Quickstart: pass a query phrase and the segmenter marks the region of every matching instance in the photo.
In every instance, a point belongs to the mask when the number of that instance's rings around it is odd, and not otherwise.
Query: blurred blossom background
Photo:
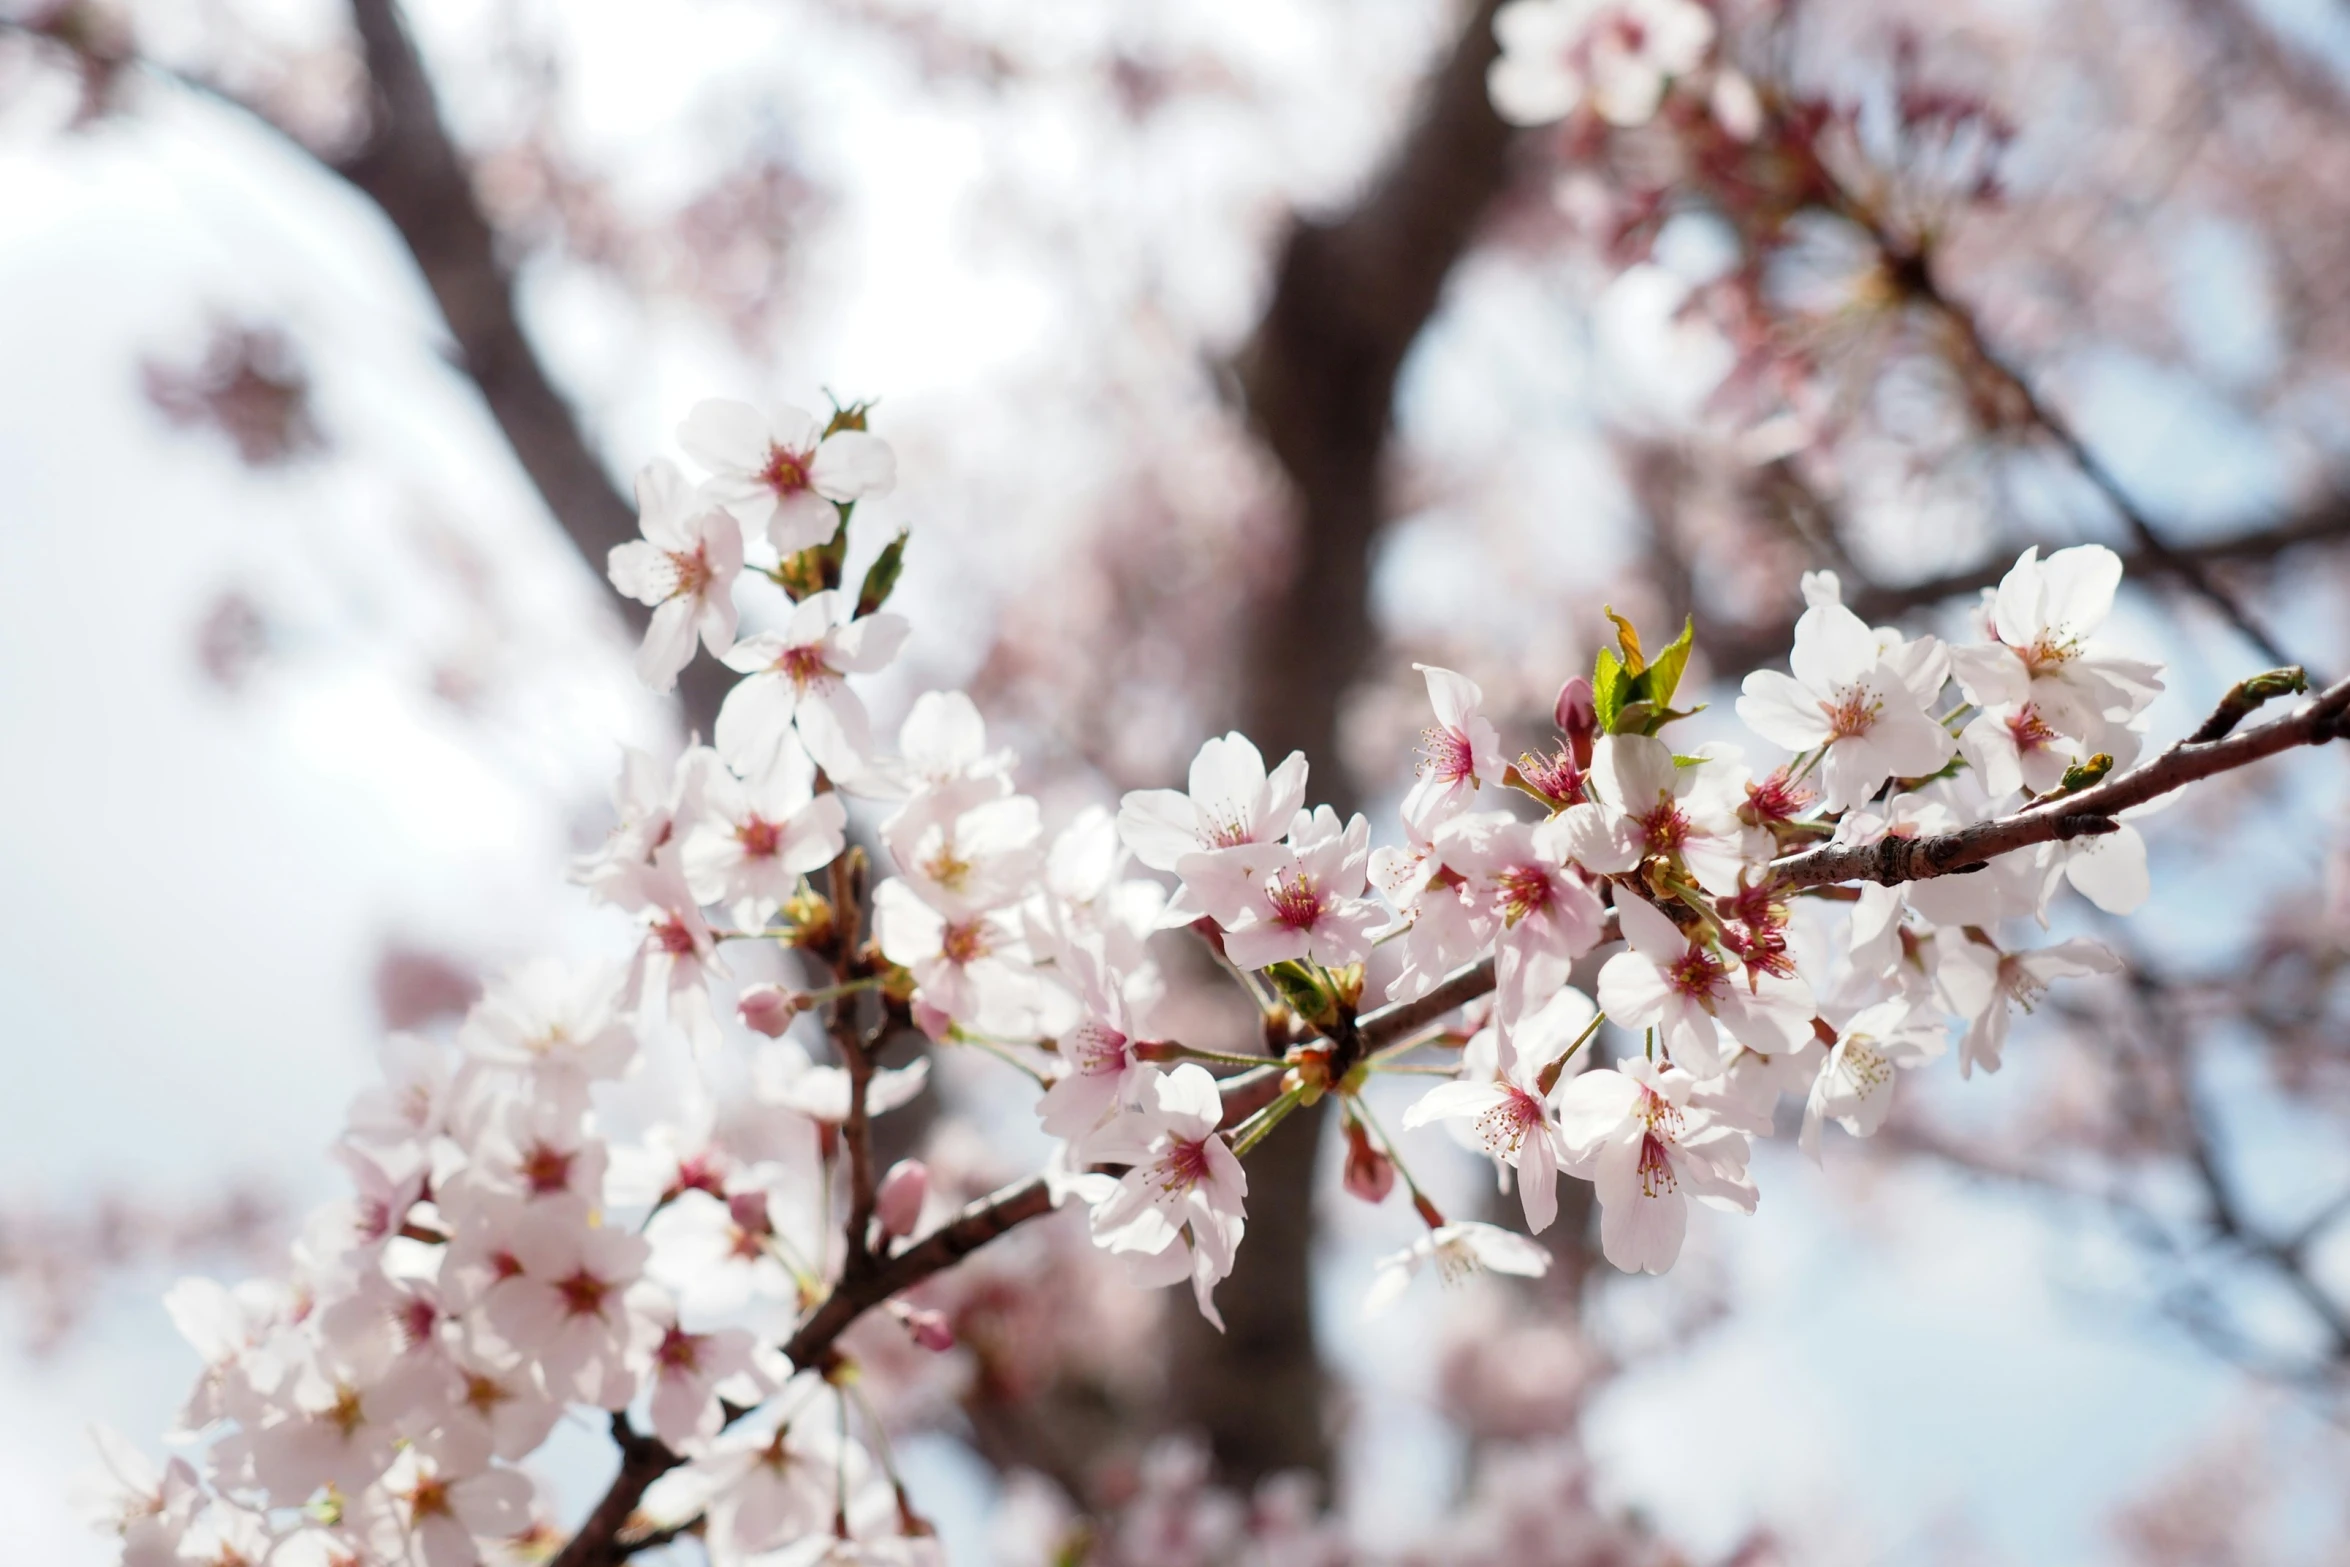
[[[386,1029],[445,1029],[502,965],[625,940],[563,877],[605,828],[620,743],[671,753],[716,707],[708,660],[670,703],[641,689],[604,553],[635,530],[625,482],[705,395],[810,406],[870,397],[902,480],[859,512],[912,531],[899,602],[917,630],[875,699],[885,733],[919,691],[967,685],[1057,823],[1126,789],[1175,784],[1202,739],[1231,727],[1312,759],[1315,797],[1392,822],[1425,711],[1415,659],[1475,677],[1512,751],[1544,738],[1559,682],[1588,668],[1610,606],[1663,633],[1692,613],[1715,727],[1741,672],[1784,657],[1802,570],[1832,568],[1872,620],[1953,632],[2023,547],[2103,541],[2131,564],[2114,642],[2171,667],[2150,733],[2167,742],[2278,650],[2328,679],[2350,668],[2350,7],[2334,0],[1719,0],[1720,78],[1643,126],[1506,130],[1485,99],[1493,7],[1446,0],[72,0],[0,8],[0,884],[0,1126],[0,1558],[65,1567],[109,1559],[65,1500],[90,1421],[160,1431],[197,1363],[157,1301],[173,1276],[264,1272],[335,1179],[326,1145]],[[1992,1078],[1918,1073],[1879,1138],[1765,1146],[1755,1217],[1703,1216],[1669,1278],[1615,1275],[1571,1201],[1547,1281],[1417,1295],[1365,1324],[1362,1288],[1417,1221],[1342,1192],[1336,1129],[1300,1116],[1251,1161],[1250,1235],[1219,1337],[1046,1242],[950,1285],[965,1347],[894,1406],[910,1473],[958,1562],[1030,1563],[1039,1518],[1303,1470],[1358,1542],[1442,1541],[1463,1494],[1523,1492],[1531,1562],[2207,1563],[2349,1561],[2350,1092],[2342,758],[2328,750],[2237,775],[2150,821],[2157,897],[2126,929],[2077,907],[2062,923],[2123,950],[2129,972],[2051,995]],[[1027,1109],[944,1060],[916,1117],[936,1168],[989,1167]],[[1487,1165],[1436,1143],[1419,1155],[1446,1210],[1485,1211]],[[1250,1020],[1205,971],[1183,1003],[1201,1040]],[[1049,1280],[1050,1310],[988,1307],[1024,1268]]]

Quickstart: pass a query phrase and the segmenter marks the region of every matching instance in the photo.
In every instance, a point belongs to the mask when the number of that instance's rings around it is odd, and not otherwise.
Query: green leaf
[[[1694,636],[1693,619],[1685,618],[1684,628],[1678,637],[1651,660],[1645,675],[1648,685],[1646,697],[1661,708],[1669,705],[1692,652]]]
[[[869,615],[882,608],[893,592],[902,570],[903,558],[908,535],[902,530],[881,552],[865,574],[858,598],[855,613],[858,618]]]
[[[1599,730],[1603,733],[1616,733],[1618,718],[1623,708],[1631,678],[1613,650],[1603,646],[1597,654],[1593,678],[1593,702]]]
[[[1264,972],[1288,1006],[1304,1021],[1318,1027],[1329,1027],[1336,1019],[1337,1011],[1335,999],[1314,973],[1302,962],[1288,960],[1269,966]]]

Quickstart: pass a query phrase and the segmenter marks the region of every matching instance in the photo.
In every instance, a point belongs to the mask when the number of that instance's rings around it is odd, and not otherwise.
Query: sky
[[[371,1068],[370,964],[387,935],[493,956],[617,949],[624,937],[563,884],[564,861],[593,826],[622,742],[656,743],[663,725],[598,607],[603,590],[544,516],[467,385],[441,361],[430,301],[377,215],[248,124],[166,95],[142,125],[106,127],[61,146],[0,137],[0,361],[35,371],[0,379],[0,505],[12,563],[0,586],[0,998],[11,1092],[0,1107],[0,1193],[63,1204],[94,1190],[173,1194],[253,1175],[304,1201],[331,1192],[326,1133]],[[1774,1148],[1752,1220],[1700,1215],[1688,1279],[1623,1287],[1609,1301],[1631,1330],[1702,1286],[1738,1300],[1730,1323],[1608,1389],[1588,1429],[1606,1491],[1697,1551],[1721,1549],[1756,1519],[1810,1531],[1823,1561],[1944,1562],[1969,1541],[1988,1562],[2103,1561],[2109,1514],[2233,1419],[2297,1420],[2164,1324],[2095,1222],[1943,1175],[1863,1176],[1834,1141],[1824,1171]],[[711,391],[801,395],[826,381],[886,392],[922,417],[999,398],[1053,348],[1054,303],[988,235],[981,201],[1008,157],[1041,182],[1091,177],[1058,146],[1050,114],[1009,149],[975,144],[976,114],[950,101],[899,114],[888,61],[848,54],[823,119],[857,154],[851,199],[811,264],[838,305],[807,333],[805,386],[744,386],[740,363],[688,324],[620,319],[560,279],[532,296],[567,373],[617,391],[597,415],[616,454],[656,450],[675,410]],[[1402,418],[1415,433],[1474,456],[1497,385],[1566,433],[1527,459],[1537,481],[1606,503],[1589,387],[1678,407],[1719,368],[1670,318],[1681,283],[1660,267],[1623,279],[1589,332],[1550,342],[1524,328],[1545,281],[1500,260],[1474,267],[1406,375]],[[38,1364],[0,1355],[0,1495],[24,1560],[75,1567],[105,1554],[68,1514],[62,1481],[85,1461],[59,1434],[104,1419],[151,1446],[196,1363],[162,1319],[159,1276],[126,1277],[64,1353]],[[1399,1215],[1334,1202],[1324,1273],[1328,1339],[1366,1390],[1347,1498],[1367,1533],[1420,1529],[1443,1514],[1456,1462],[1430,1409],[1423,1345],[1445,1302],[1427,1289],[1373,1328],[1352,1320],[1373,1257],[1408,1240]],[[333,459],[255,478],[214,440],[164,430],[137,391],[141,357],[201,341],[204,307],[276,316],[314,346]],[[2176,498],[2184,518],[2265,483],[2257,441],[2208,414],[2197,389],[2116,365],[2087,367],[2089,430],[2125,475]],[[581,117],[615,144],[673,127],[698,54],[767,25],[743,6],[709,6],[672,36],[607,5],[580,8]],[[1199,318],[1244,324],[1264,234],[1178,188],[1108,203],[1141,237],[1193,230],[1184,274]],[[2182,286],[2207,361],[2223,373],[2275,351],[2253,255],[2224,231],[2190,246]],[[188,652],[205,603],[238,584],[285,608],[278,659],[233,697],[201,680]],[[1381,556],[1382,618],[1402,629],[1472,592],[1440,513],[1403,520]],[[1346,105],[1313,70],[1286,120],[1294,193],[1331,192],[1377,131],[1379,105]],[[412,538],[450,527],[494,563],[495,601],[455,618]],[[980,1560],[986,1487],[945,1443],[917,1449],[961,1559]],[[467,716],[420,694],[420,674],[447,647],[487,644],[500,679],[487,711]],[[1327,15],[1309,8],[1253,7],[1264,70],[1286,70],[1334,42]],[[933,586],[925,668],[968,666],[978,628]],[[1344,49],[1410,49],[1427,24],[1413,6],[1378,5]],[[2193,673],[2154,716],[2157,735],[2181,729],[2214,676]],[[2029,1071],[1965,1086],[1980,1114],[2034,1090]],[[1198,127],[1199,183],[1211,188],[1241,149]],[[2190,669],[2241,662],[2218,632],[2190,630]],[[424,6],[426,40],[463,35],[470,9]],[[1103,25],[1081,6],[1039,9],[1038,29]],[[1466,1161],[1439,1163],[1440,1199],[1481,1179]]]

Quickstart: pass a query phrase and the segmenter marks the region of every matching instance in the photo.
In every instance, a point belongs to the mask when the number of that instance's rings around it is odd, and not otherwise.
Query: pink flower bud
[[[775,983],[759,983],[746,988],[738,999],[738,1016],[746,1026],[768,1037],[779,1037],[787,1032],[796,1016],[805,1009],[805,998],[799,993]]]
[[[890,1308],[919,1346],[935,1353],[942,1353],[955,1347],[956,1338],[952,1325],[944,1314],[934,1309],[909,1305],[902,1301],[893,1301]]]
[[[730,1216],[737,1227],[752,1235],[763,1236],[773,1233],[766,1192],[758,1190],[732,1193],[727,1199]]]
[[[1568,737],[1578,767],[1588,766],[1598,721],[1591,682],[1586,678],[1579,676],[1569,680],[1561,687],[1554,705],[1554,716],[1559,729]]]
[[[1371,1204],[1382,1203],[1393,1189],[1396,1173],[1392,1160],[1373,1146],[1359,1124],[1350,1124],[1347,1128],[1348,1150],[1344,1168],[1343,1188],[1352,1195]]]
[[[900,1237],[911,1234],[919,1223],[927,1191],[927,1168],[920,1160],[907,1159],[896,1162],[885,1174],[876,1192],[876,1214],[885,1236]]]

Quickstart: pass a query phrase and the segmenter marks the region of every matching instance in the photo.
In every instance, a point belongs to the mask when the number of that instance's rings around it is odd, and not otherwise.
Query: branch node
[[[2307,692],[2308,678],[2300,666],[2287,666],[2250,676],[2231,687],[2209,717],[2186,739],[2189,744],[2209,743],[2224,737],[2260,706],[2279,696]]]

